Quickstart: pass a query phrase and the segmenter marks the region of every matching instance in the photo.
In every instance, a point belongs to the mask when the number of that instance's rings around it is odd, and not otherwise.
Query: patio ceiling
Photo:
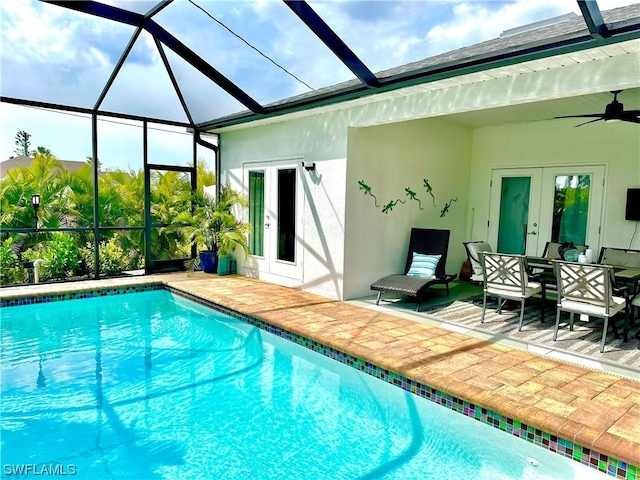
[[[90,113],[138,118],[204,129],[220,128],[384,93],[519,64],[558,55],[612,46],[640,38],[640,3],[629,1],[618,9],[600,11],[610,0],[582,0],[559,2],[366,1],[261,1],[227,2],[203,0],[123,1],[36,1],[2,3],[1,101]],[[543,119],[551,116],[603,111],[612,94],[605,92],[573,98],[450,115],[451,120],[475,126]],[[628,109],[640,109],[639,89],[628,89],[619,97]],[[21,9],[27,9],[38,24],[27,28],[20,20]],[[47,37],[48,28],[58,37]]]
[[[590,113],[601,113],[605,111],[605,106],[612,101],[613,96],[609,91],[600,93],[521,104],[454,114],[445,116],[447,120],[474,128],[548,120],[556,116],[575,115]],[[625,89],[618,97],[618,101],[623,103],[625,110],[640,110],[640,88]],[[572,120],[565,120],[569,122],[574,121],[575,126],[589,120],[577,118]]]

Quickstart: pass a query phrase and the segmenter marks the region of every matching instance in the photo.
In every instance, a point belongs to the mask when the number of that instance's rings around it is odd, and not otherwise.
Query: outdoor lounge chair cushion
[[[413,252],[413,259],[407,275],[411,276],[428,277],[434,277],[437,266],[442,255],[426,255]]]

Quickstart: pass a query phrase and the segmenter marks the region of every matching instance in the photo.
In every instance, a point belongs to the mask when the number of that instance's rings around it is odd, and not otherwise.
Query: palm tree
[[[68,211],[68,206],[63,192],[66,186],[66,170],[55,156],[37,154],[29,166],[18,167],[7,171],[5,177],[0,180],[0,190],[2,198],[2,213],[0,217],[0,226],[7,228],[27,228],[35,226],[35,216],[31,201],[33,194],[38,194],[40,198],[40,207],[38,211],[38,226],[46,228],[53,228],[60,227]]]
[[[177,216],[169,230],[179,232],[185,240],[196,243],[201,250],[200,257],[204,271],[215,271],[218,257],[230,256],[239,247],[244,253],[246,257],[249,253],[247,236],[251,231],[251,226],[235,216],[233,211],[238,207],[248,207],[248,201],[244,196],[227,186],[222,189],[219,200],[206,193],[200,185],[193,194],[192,199],[195,206],[192,212],[186,210]],[[207,260],[208,256],[212,260]]]
[[[35,157],[36,155],[49,156],[54,156],[52,152],[47,148],[42,146],[38,146],[36,149],[31,152],[31,155]]]
[[[185,258],[189,256],[189,247],[188,242],[182,242],[181,237],[168,227],[175,222],[176,218],[184,212],[191,212],[191,183],[188,175],[182,172],[172,171],[161,172],[155,171],[151,179],[151,220],[153,225],[151,242],[153,258],[160,260],[178,258]]]

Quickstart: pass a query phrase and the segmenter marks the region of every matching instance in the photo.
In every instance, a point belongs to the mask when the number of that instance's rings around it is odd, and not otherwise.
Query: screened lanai
[[[84,155],[53,152],[62,160],[83,162],[90,156],[88,183],[82,191],[84,208],[75,208],[76,215],[61,219],[45,215],[60,198],[28,187],[3,198],[5,212],[16,206],[20,209],[12,218],[2,216],[3,241],[15,234],[19,245],[25,237],[61,233],[77,236],[83,247],[92,249],[91,276],[100,277],[100,246],[122,231],[126,247],[143,246],[136,262],[125,269],[148,272],[184,267],[184,261],[196,251],[185,244],[176,248],[174,235],[166,230],[172,217],[159,214],[173,187],[178,191],[196,187],[199,161],[218,174],[225,144],[215,132],[254,122],[271,121],[349,102],[372,102],[408,88],[425,89],[435,82],[460,84],[469,76],[537,61],[541,70],[558,55],[572,56],[576,62],[585,62],[594,48],[619,50],[630,41],[640,38],[640,18],[637,1],[465,2],[409,1],[266,1],[176,1],[49,2],[2,2],[1,100],[3,104],[3,158],[11,156],[16,132],[30,129],[12,121],[22,119],[24,110],[49,116],[49,128],[70,143],[82,143]],[[557,99],[543,108],[535,105],[501,109],[500,115],[532,121],[557,116],[580,115],[603,111],[612,95],[606,90],[583,96]],[[101,180],[109,170],[130,173],[136,180],[132,194],[123,183],[108,193]],[[130,216],[108,211],[117,198],[130,194],[143,201]],[[637,108],[638,86],[630,85],[617,98],[628,107]],[[183,198],[166,210],[190,208]],[[118,149],[132,136],[135,147]],[[40,194],[40,206],[36,209],[31,198]],[[474,111],[461,113],[473,122]],[[217,175],[217,191],[221,190],[221,178]]]

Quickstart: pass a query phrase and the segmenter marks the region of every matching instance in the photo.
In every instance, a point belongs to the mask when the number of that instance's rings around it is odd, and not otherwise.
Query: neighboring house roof
[[[26,167],[30,166],[34,159],[35,158],[19,155],[0,162],[0,176],[4,175],[5,172],[9,170],[14,168],[26,166]],[[66,168],[69,172],[73,172],[79,170],[86,162],[81,161],[63,160],[59,160],[63,168]]]
[[[342,101],[380,93],[407,86],[439,80],[477,71],[493,68],[494,63],[483,63],[488,57],[497,57],[496,61],[504,62],[508,58],[513,58],[513,64],[531,59],[517,55],[529,53],[535,56],[536,52],[551,41],[558,42],[557,54],[564,53],[563,48],[573,44],[584,43],[584,38],[592,36],[582,17],[565,15],[556,18],[556,23],[541,22],[504,32],[500,37],[379,72],[375,75],[382,83],[403,78],[402,83],[384,88],[369,88],[356,79],[308,92],[265,105],[266,109],[277,109],[280,116],[288,106],[293,111],[313,108],[328,103],[330,98],[337,98],[337,95],[346,94]],[[637,38],[640,24],[640,3],[601,12],[602,16],[610,31],[623,32],[633,32],[628,39]],[[268,117],[268,115],[244,111],[204,123],[213,129]],[[554,55],[546,52],[545,57]],[[354,96],[349,96],[347,92],[352,92]]]

